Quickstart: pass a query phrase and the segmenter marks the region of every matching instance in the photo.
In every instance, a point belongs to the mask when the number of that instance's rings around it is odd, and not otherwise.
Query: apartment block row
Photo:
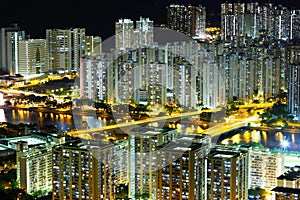
[[[80,83],[81,97],[97,100],[103,100],[111,104],[130,103],[143,103],[155,105],[166,105],[168,93],[170,90],[179,105],[196,109],[201,105],[212,108],[223,105],[234,100],[251,103],[256,99],[263,101],[276,97],[282,91],[288,92],[288,98],[289,110],[292,115],[299,118],[299,100],[298,96],[299,84],[298,66],[300,62],[300,51],[297,42],[290,41],[274,40],[261,35],[258,39],[246,38],[243,43],[231,42],[198,42],[191,40],[180,42],[170,42],[164,45],[160,45],[155,42],[148,46],[143,45],[137,48],[115,49],[97,56],[89,56],[82,58],[80,68]]]
[[[219,13],[216,14],[215,20],[220,21],[221,33],[221,39],[226,41],[231,40],[237,40],[242,36],[256,38],[261,34],[265,34],[275,39],[290,40],[299,39],[300,31],[300,25],[299,21],[300,17],[300,9],[290,8],[278,4],[254,2],[256,1],[248,3],[240,3],[242,2],[233,3],[225,2],[221,4],[221,11],[219,19],[216,18]],[[201,5],[196,6],[179,4],[170,4],[167,8],[167,27],[173,30],[180,32],[196,39],[205,38],[206,32],[205,28],[206,28],[207,19],[206,8]]]
[[[272,38],[277,39],[288,40],[299,39],[300,35],[300,25],[299,21],[300,17],[300,10],[294,8],[290,8],[280,5],[269,3],[261,3],[257,2],[245,3],[230,3],[226,2],[221,4],[221,38],[224,40],[230,40],[237,39],[241,36],[253,37],[257,37],[261,34],[265,34]]]
[[[26,76],[36,74],[61,71],[68,72],[79,69],[80,56],[88,55],[93,55],[101,53],[101,38],[97,36],[87,36],[84,28],[56,29],[48,29],[46,30],[44,39],[32,39],[16,24],[11,25],[13,26],[1,28],[1,36],[0,40],[1,48],[1,53],[0,57],[1,63],[0,67],[2,71],[11,75],[19,74]]]
[[[129,188],[127,196],[134,199],[141,194],[148,194],[149,199],[237,199],[248,199],[248,190],[259,187],[271,192],[274,198],[280,197],[284,194],[296,197],[298,193],[292,193],[299,190],[299,171],[296,167],[289,176],[285,169],[285,155],[249,145],[233,146],[219,145],[212,143],[210,135],[187,135],[179,132],[175,129],[148,127],[138,127],[130,131],[127,138],[114,141],[98,141],[75,138],[66,140],[64,136],[56,134],[46,135],[37,133],[19,137],[0,139],[1,151],[8,149],[16,151],[17,171],[17,178],[20,188],[24,189],[30,194],[39,191],[52,191],[53,199],[116,199],[117,189],[120,185],[125,185]]]

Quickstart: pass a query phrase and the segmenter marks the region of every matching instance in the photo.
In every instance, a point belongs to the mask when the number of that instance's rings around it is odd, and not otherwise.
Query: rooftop
[[[212,148],[208,156],[208,157],[213,158],[234,158],[238,157],[247,152],[246,150],[237,148],[233,148],[226,146],[217,146],[213,148]]]
[[[282,193],[296,194],[300,194],[300,189],[296,188],[287,188],[281,187],[278,187],[274,188],[270,191]]]
[[[193,149],[186,147],[175,147],[174,150],[185,151],[183,152],[190,151]]]
[[[41,139],[43,138],[32,136],[34,135],[30,135],[28,136],[23,136],[19,137],[7,138],[0,139],[0,143],[1,143],[6,146],[10,148],[16,149],[14,148],[15,144],[20,143],[26,143],[29,145],[27,146],[32,146],[36,145],[45,144],[46,142],[46,140]]]
[[[183,152],[194,151],[199,149],[203,149],[208,148],[208,143],[194,142],[196,141],[192,140],[188,139],[190,140],[182,140],[172,141],[166,144],[161,145],[156,148],[159,149],[163,151],[179,151]]]
[[[139,134],[148,135],[157,135],[161,134],[161,132],[155,131],[146,131],[148,132],[143,132]]]
[[[277,179],[282,180],[292,180],[290,181],[296,180],[300,178],[300,166],[297,166],[293,167],[289,170],[283,174],[278,177]]]
[[[97,149],[99,148],[108,146],[113,145],[113,144],[109,142],[105,142],[93,140],[78,139],[74,139],[72,140],[66,141],[66,143],[62,145],[56,146],[58,147],[62,147],[80,149],[84,149],[82,150],[89,149]]]

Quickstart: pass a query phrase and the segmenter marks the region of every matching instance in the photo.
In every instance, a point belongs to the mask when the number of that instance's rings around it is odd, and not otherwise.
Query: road
[[[235,129],[243,127],[248,125],[248,123],[256,123],[254,122],[258,120],[258,117],[256,116],[252,116],[247,118],[235,120],[235,122],[231,123],[221,123],[212,127],[209,128],[203,131],[202,134],[208,134],[213,137],[216,136],[217,136],[223,133],[231,131]]]
[[[68,135],[76,137],[81,137],[81,135],[92,134],[90,133],[109,131],[116,129],[120,129],[129,130],[139,126],[151,123],[162,122],[168,122],[193,116],[198,115],[203,112],[216,112],[221,110],[221,108],[217,108],[215,109],[207,110],[191,112],[187,113],[175,114],[165,116],[153,117],[142,120],[128,122],[126,123],[121,123],[102,127],[83,130],[71,131],[67,133]]]
[[[106,126],[99,128],[95,128],[83,130],[73,131],[68,132],[67,134],[74,137],[79,137],[87,139],[92,139],[91,134],[100,132],[113,130],[116,129],[121,129],[129,131],[132,129],[141,125],[158,122],[174,121],[175,120],[189,117],[200,114],[202,112],[196,111],[198,112],[192,112],[169,116],[156,117],[143,120],[135,121],[126,123],[122,123],[108,126]],[[205,130],[203,130],[202,134],[208,134],[212,136],[212,137],[217,136],[225,132],[228,132],[235,129],[245,126],[249,123],[254,123],[258,120],[258,116],[253,116],[251,117],[242,119],[238,119],[234,120],[234,122],[221,123],[209,128]],[[221,109],[215,109],[217,110],[212,110],[212,112],[214,112]]]

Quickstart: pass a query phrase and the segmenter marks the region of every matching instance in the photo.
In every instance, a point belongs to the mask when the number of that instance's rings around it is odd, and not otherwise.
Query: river
[[[276,148],[291,151],[299,151],[300,153],[300,134],[296,134],[284,132],[279,130],[277,131],[273,131],[251,130],[242,130],[232,135],[230,135],[230,136],[220,140],[220,143],[225,144],[244,143],[242,144],[255,143],[260,143],[265,147],[272,149]]]
[[[68,131],[74,129],[74,128],[81,129],[81,126],[86,122],[89,127],[101,127],[109,125],[114,123],[113,120],[94,116],[75,116],[63,114],[45,113],[38,112],[32,111],[21,110],[7,109],[0,109],[0,122],[8,122],[16,124],[19,123],[36,123],[40,127],[50,125],[54,125],[61,131]],[[255,142],[260,143],[264,146],[270,148],[284,148],[287,150],[291,150],[300,151],[300,134],[283,133],[279,130],[276,132],[272,132],[256,130],[241,130],[241,131],[219,140],[220,143],[225,144],[242,143],[246,143]]]
[[[86,122],[89,127],[102,127],[113,123],[112,120],[104,118],[93,116],[84,116],[76,115],[76,116],[65,114],[45,113],[25,110],[5,109],[0,109],[0,122],[7,122],[15,124],[22,123],[28,123],[37,124],[38,127],[42,127],[50,125],[56,126],[59,131],[69,131],[75,129],[81,129],[81,126]]]

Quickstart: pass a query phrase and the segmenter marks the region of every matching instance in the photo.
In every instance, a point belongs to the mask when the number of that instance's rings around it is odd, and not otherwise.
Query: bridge
[[[129,131],[140,126],[141,126],[154,123],[163,123],[170,122],[190,117],[199,115],[203,112],[214,112],[221,111],[221,108],[216,108],[214,109],[208,110],[204,110],[192,112],[177,114],[168,115],[164,116],[153,117],[141,120],[128,122],[126,123],[120,123],[107,126],[105,126],[98,128],[92,128],[83,130],[79,130],[67,132],[68,135],[75,137],[86,137],[91,134],[102,132],[115,130],[120,129],[127,131]]]
[[[221,123],[207,129],[200,133],[204,134],[208,134],[212,137],[214,137],[224,133],[232,131],[236,129],[241,128],[248,125],[248,123],[255,123],[258,119],[258,117],[257,116],[254,116],[246,118],[243,119],[235,120],[235,122],[227,123]]]
[[[98,134],[105,131],[109,131],[119,129],[121,129],[126,132],[131,130],[136,127],[153,123],[160,122],[162,123],[174,121],[194,116],[199,114],[205,111],[195,111],[197,112],[193,112],[180,114],[168,116],[165,116],[150,118],[144,120],[134,121],[126,123],[123,123],[106,126],[98,128],[94,128],[83,130],[71,131],[67,133],[69,135],[74,137],[78,137],[88,139],[93,139],[92,135],[94,134]],[[246,126],[248,123],[252,123],[258,120],[258,116],[252,116],[252,117],[241,119],[234,120],[234,122],[224,123],[220,123],[207,129],[203,130],[200,134],[208,134],[214,137],[226,132],[232,131],[232,130]],[[221,110],[219,109],[215,109],[210,111],[211,112],[215,112]]]

